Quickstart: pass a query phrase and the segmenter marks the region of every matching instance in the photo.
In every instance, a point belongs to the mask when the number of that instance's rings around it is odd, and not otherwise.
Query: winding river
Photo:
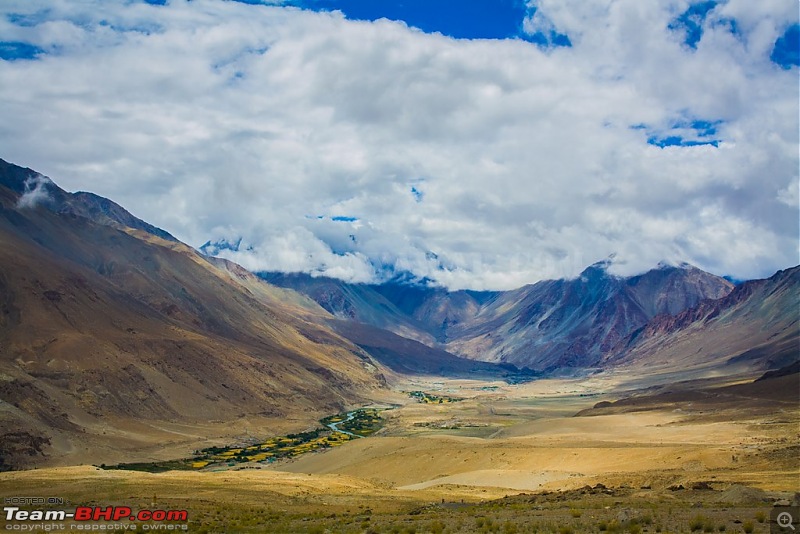
[[[328,423],[327,425],[332,431],[341,433],[357,438],[363,438],[363,436],[358,435],[345,430],[339,428],[339,426],[354,419],[355,415],[358,412],[355,411],[347,413],[347,418],[341,421],[333,423]]]

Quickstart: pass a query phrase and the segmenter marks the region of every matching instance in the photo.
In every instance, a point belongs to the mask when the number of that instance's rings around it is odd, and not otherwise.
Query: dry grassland
[[[458,380],[417,379],[395,384],[397,408],[383,412],[385,426],[375,435],[336,448],[266,465],[247,465],[220,471],[149,473],[98,470],[87,466],[54,468],[0,474],[0,496],[36,495],[65,497],[75,504],[122,505],[135,508],[189,509],[191,532],[690,532],[768,532],[768,514],[773,501],[794,499],[799,488],[800,407],[790,402],[768,406],[755,401],[725,411],[695,400],[630,410],[583,411],[600,401],[625,396],[608,376],[588,380],[546,380],[517,385]],[[465,399],[447,404],[423,404],[400,391],[421,391]]]

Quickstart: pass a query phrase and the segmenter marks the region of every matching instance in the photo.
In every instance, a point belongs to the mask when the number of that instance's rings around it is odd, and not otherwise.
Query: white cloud
[[[30,42],[50,53],[36,61],[0,62],[0,133],[1,157],[51,175],[63,188],[97,191],[193,245],[223,238],[248,245],[226,255],[252,269],[301,270],[363,282],[375,278],[375,266],[409,270],[453,287],[508,288],[550,277],[569,276],[616,251],[619,271],[642,271],[663,259],[693,263],[722,274],[754,278],[797,263],[798,101],[797,70],[785,71],[770,63],[771,44],[797,16],[794,1],[720,3],[706,18],[703,37],[692,50],[667,25],[689,5],[686,1],[537,0],[538,17],[525,27],[565,32],[575,46],[543,50],[525,41],[467,41],[426,34],[391,21],[351,22],[339,14],[207,0],[174,0],[162,7],[124,2],[12,0],[0,5],[1,12],[32,15],[27,26],[0,17],[0,39]],[[718,146],[657,147],[647,143],[648,137],[687,131],[695,120],[717,121]],[[718,22],[735,17],[741,34],[735,37]],[[355,216],[357,223],[332,219]],[[411,188],[425,192],[418,201]]]
[[[24,189],[23,194],[17,199],[17,207],[21,209],[29,209],[52,200],[52,197],[47,189],[47,185],[52,182],[45,177],[37,174],[26,179],[24,183]]]

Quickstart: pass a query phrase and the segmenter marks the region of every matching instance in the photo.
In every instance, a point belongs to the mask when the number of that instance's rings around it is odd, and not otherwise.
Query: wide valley
[[[422,377],[396,378],[391,391],[380,399],[381,429],[367,437],[271,461],[244,461],[212,469],[169,470],[161,473],[102,469],[96,466],[56,467],[0,474],[0,495],[5,498],[44,494],[76,504],[188,510],[188,521],[181,524],[193,532],[258,532],[267,529],[278,532],[538,532],[628,531],[661,532],[716,531],[769,532],[772,504],[792,501],[800,479],[797,467],[799,408],[791,399],[791,382],[770,384],[766,388],[747,380],[716,382],[684,390],[679,387],[629,390],[633,378],[622,373],[603,373],[589,377],[539,380],[521,384]]]

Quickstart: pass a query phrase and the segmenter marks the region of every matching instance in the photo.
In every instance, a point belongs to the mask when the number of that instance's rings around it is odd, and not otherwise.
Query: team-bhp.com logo
[[[37,530],[137,530],[135,524],[124,522],[151,522],[155,524],[140,525],[142,530],[187,530],[188,510],[141,510],[135,511],[129,507],[123,506],[94,507],[84,506],[77,506],[74,512],[63,510],[24,510],[17,506],[5,506],[3,509],[6,522],[6,530],[28,531]],[[32,528],[31,522],[42,522],[42,526],[51,521],[50,528]],[[105,524],[102,529],[99,522],[117,522],[117,529]],[[72,521],[69,526],[54,522]],[[184,522],[176,525],[175,522]]]

